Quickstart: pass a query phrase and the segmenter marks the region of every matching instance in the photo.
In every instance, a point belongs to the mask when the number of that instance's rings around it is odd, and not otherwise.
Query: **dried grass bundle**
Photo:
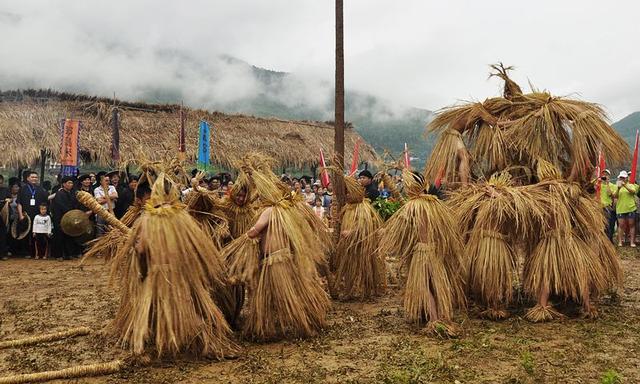
[[[347,203],[343,209],[341,217],[341,226],[342,234],[338,243],[333,264],[336,266],[335,282],[337,290],[343,298],[348,299],[356,298],[363,299],[382,294],[386,287],[386,266],[382,255],[378,249],[378,229],[384,224],[378,213],[368,201],[363,199],[364,195],[364,188],[354,179],[346,176],[344,183],[347,189]]]
[[[0,379],[0,384],[18,384],[43,382],[62,379],[75,379],[83,377],[105,375],[115,373],[121,370],[124,366],[124,362],[120,360],[115,360],[110,362],[76,366],[55,371],[48,371],[28,374],[24,374],[2,377]]]
[[[169,355],[185,352],[217,358],[222,358],[235,350],[235,345],[230,339],[230,329],[222,313],[211,296],[211,292],[217,293],[225,287],[224,269],[219,256],[211,242],[179,201],[179,192],[161,173],[153,185],[152,196],[145,206],[145,211],[135,223],[125,246],[120,249],[118,258],[127,261],[123,276],[120,308],[112,325],[122,345],[128,347],[135,354],[142,354],[147,346],[152,346],[158,356]]]
[[[229,224],[221,205],[221,201],[216,191],[210,191],[200,187],[195,187],[187,195],[184,202],[189,213],[200,225],[205,234],[214,241],[217,249],[221,250],[225,242],[230,236]]]
[[[108,231],[102,236],[87,243],[88,249],[85,253],[81,261],[81,264],[91,258],[100,257],[104,257],[106,262],[110,262],[114,256],[118,253],[118,249],[126,243],[126,237],[119,231]],[[143,210],[141,206],[136,204],[129,207],[120,220],[124,225],[130,228],[140,215],[142,214]]]
[[[0,342],[0,349],[34,345],[41,343],[60,340],[72,337],[88,335],[91,331],[88,327],[76,327],[63,331],[19,339],[3,341]]]
[[[326,263],[322,244],[319,243],[319,236],[309,224],[309,217],[306,211],[291,195],[288,187],[280,182],[270,168],[268,159],[260,155],[251,155],[246,158],[246,164],[259,197],[265,206],[260,214],[268,215],[268,227],[262,232],[261,247],[247,236],[243,236],[231,243],[224,252],[233,279],[246,283],[250,291],[248,310],[243,332],[247,337],[265,340],[287,336],[313,336],[325,325],[325,318],[329,305],[328,295],[322,288],[318,274],[318,265]]]
[[[385,223],[381,233],[380,250],[382,254],[396,255],[401,259],[402,269],[408,274],[404,296],[404,306],[410,320],[417,323],[440,320],[450,321],[453,317],[453,308],[464,308],[466,303],[464,292],[466,270],[461,258],[462,244],[454,224],[452,212],[435,196],[426,194],[429,184],[420,180],[406,169],[402,174],[406,190],[410,199]],[[437,313],[437,318],[431,318],[431,313]]]

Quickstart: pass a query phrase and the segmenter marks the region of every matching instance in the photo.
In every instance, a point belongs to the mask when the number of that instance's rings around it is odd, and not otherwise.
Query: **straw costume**
[[[541,189],[546,192],[544,225],[533,233],[540,233],[533,243],[536,245],[525,262],[524,273],[524,291],[538,303],[526,313],[526,318],[532,321],[542,321],[562,317],[548,302],[550,296],[554,296],[564,301],[571,300],[582,305],[583,316],[596,317],[597,311],[592,304],[592,299],[607,291],[621,286],[622,276],[615,249],[600,229],[605,219],[596,200],[586,195],[581,185],[561,180],[558,170],[542,160],[538,166],[538,176],[541,182],[529,188]]]
[[[456,231],[451,211],[437,196],[435,189],[419,174],[404,170],[403,175],[404,188],[408,198],[404,205],[386,222],[381,232],[380,248],[383,254],[398,255],[401,261],[402,271],[406,272],[406,280],[404,296],[404,306],[406,315],[410,321],[419,324],[427,323],[427,330],[454,335],[456,333],[452,323],[454,308],[465,308],[464,279],[466,274],[461,258],[462,244]]]
[[[220,201],[220,205],[228,220],[229,229],[231,238],[235,239],[240,237],[247,232],[255,221],[258,208],[256,201],[257,198],[255,190],[246,172],[240,170],[237,178],[229,194]]]
[[[511,67],[493,65],[493,75],[504,80],[503,96],[447,108],[440,112],[427,128],[429,132],[440,134],[433,153],[426,165],[427,177],[433,179],[442,174],[450,192],[450,202],[461,225],[460,230],[465,237],[470,293],[481,304],[487,307],[483,314],[491,318],[501,318],[507,315],[505,309],[513,299],[513,291],[522,280],[525,293],[540,302],[526,317],[534,321],[550,319],[556,316],[546,301],[550,294],[581,303],[586,314],[596,315],[591,303],[601,294],[620,285],[620,271],[613,248],[602,240],[602,214],[582,187],[589,181],[600,150],[612,164],[620,164],[629,158],[628,146],[607,122],[603,109],[597,104],[554,96],[543,90],[526,93],[507,75]],[[525,258],[524,276],[518,276],[516,262],[520,253]]]
[[[179,192],[162,172],[153,184],[151,196],[144,206],[144,211],[130,230],[103,210],[96,210],[120,230],[127,234],[125,245],[118,250],[117,260],[123,261],[124,265],[118,276],[121,287],[120,306],[111,327],[122,345],[129,348],[135,355],[143,354],[150,346],[158,356],[173,355],[183,352],[220,359],[234,352],[236,347],[230,339],[231,331],[221,311],[210,294],[224,289],[225,279],[224,267],[212,243],[185,209],[179,198]]]
[[[295,337],[304,337],[316,335],[326,324],[325,316],[330,304],[327,294],[322,288],[317,271],[317,265],[326,264],[323,248],[318,240],[318,236],[308,224],[307,215],[293,199],[287,186],[279,181],[273,173],[267,160],[259,156],[254,156],[248,170],[253,184],[260,199],[264,205],[257,220],[247,233],[230,243],[224,250],[231,278],[246,285],[249,291],[248,305],[243,331],[245,336],[253,339],[266,340],[290,336]]]
[[[357,298],[361,300],[382,294],[386,288],[386,266],[382,255],[378,250],[378,230],[382,225],[382,219],[366,197],[364,189],[354,177],[344,177],[339,172],[334,172],[335,177],[343,177],[346,192],[346,203],[341,213],[341,234],[335,254],[335,259],[332,263],[335,267],[335,278],[336,290],[343,299]]]
[[[208,237],[212,239],[218,250],[221,250],[226,240],[230,237],[229,224],[221,205],[221,201],[216,191],[210,191],[204,188],[200,187],[196,184],[190,192],[185,197],[184,202],[188,211],[200,225]],[[195,179],[198,181],[204,177],[204,173],[200,172]]]
[[[544,212],[538,201],[539,196],[535,196],[532,192],[515,186],[508,171],[491,176],[490,181],[465,185],[449,193],[447,204],[452,210],[464,243],[464,261],[468,274],[468,292],[476,302],[484,307],[479,315],[491,319],[503,319],[509,316],[507,309],[514,301],[514,293],[521,281],[518,269],[518,246],[531,238],[531,229],[543,219]]]

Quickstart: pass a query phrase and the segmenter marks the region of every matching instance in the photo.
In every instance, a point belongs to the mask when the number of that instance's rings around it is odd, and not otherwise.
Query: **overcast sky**
[[[348,88],[368,92],[402,104],[435,110],[460,100],[479,100],[499,94],[500,83],[496,79],[487,80],[488,64],[499,61],[518,67],[513,78],[528,90],[528,82],[559,95],[578,94],[581,98],[603,104],[615,121],[640,108],[640,34],[637,27],[640,10],[639,1],[551,0],[524,1],[474,0],[345,0],[345,39],[346,83]],[[95,93],[136,97],[138,88],[165,82],[180,86],[203,97],[239,97],[254,90],[247,74],[219,63],[215,57],[225,53],[264,68],[295,73],[310,81],[333,80],[334,66],[334,2],[329,0],[230,0],[226,1],[94,0],[0,0],[0,88],[27,86],[59,88],[90,86]],[[187,70],[171,55],[158,58],[157,51],[179,51],[213,66],[218,73],[214,85],[203,85],[191,68]]]

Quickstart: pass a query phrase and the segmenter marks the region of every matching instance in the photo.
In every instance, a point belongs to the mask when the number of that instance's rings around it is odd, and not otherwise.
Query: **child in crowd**
[[[52,221],[47,211],[47,205],[43,203],[39,207],[39,214],[34,217],[33,224],[33,231],[34,248],[35,255],[33,255],[35,259],[47,259],[49,251],[49,239],[52,234]]]

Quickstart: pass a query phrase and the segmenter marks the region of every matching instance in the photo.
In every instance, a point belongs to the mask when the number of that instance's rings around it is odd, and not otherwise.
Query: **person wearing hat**
[[[366,170],[361,171],[358,176],[358,180],[361,186],[365,187],[365,197],[372,201],[376,199],[379,195],[379,191],[377,187],[373,181],[373,176],[370,171]]]
[[[616,188],[616,185],[610,182],[611,170],[606,169],[601,177],[600,184],[600,200],[604,215],[607,219],[606,233],[610,241],[613,242],[613,238],[615,226],[617,220],[615,202],[613,197],[613,193]]]
[[[58,260],[76,258],[80,256],[81,251],[73,238],[62,231],[61,222],[64,215],[71,210],[78,209],[78,202],[75,195],[74,186],[75,179],[70,176],[64,176],[61,181],[61,187],[56,193],[51,205],[51,209],[53,226],[53,240],[52,253]]]
[[[17,209],[18,213],[18,220],[21,221],[25,220],[25,216],[28,216],[31,223],[39,211],[39,206],[42,204],[48,204],[48,194],[39,184],[39,174],[34,171],[28,171],[26,174],[26,182],[19,192]],[[30,254],[34,254],[35,249],[33,240],[30,231],[28,234]]]
[[[618,176],[616,187],[613,191],[612,197],[617,199],[616,206],[616,211],[618,222],[618,247],[623,245],[624,236],[626,235],[631,247],[636,247],[635,240],[635,218],[636,208],[635,195],[638,191],[638,185],[629,183],[628,180],[628,173],[623,170]]]

